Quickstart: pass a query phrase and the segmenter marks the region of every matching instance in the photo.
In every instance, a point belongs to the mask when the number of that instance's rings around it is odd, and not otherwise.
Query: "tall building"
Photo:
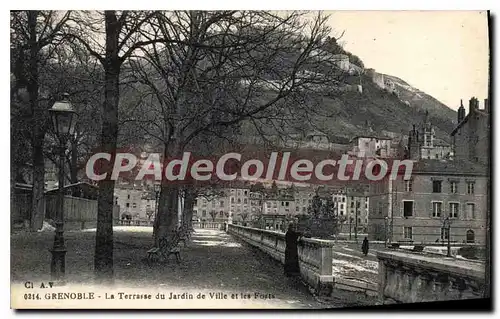
[[[351,141],[352,151],[352,155],[360,158],[373,157],[377,157],[384,158],[391,157],[391,140],[393,139],[387,137],[373,136],[355,136]]]
[[[469,100],[469,113],[465,116],[465,109],[461,100],[461,105],[458,111],[458,126],[451,132],[453,153],[456,159],[467,160],[480,163],[484,165],[488,165],[490,150],[489,146],[490,142],[490,105],[487,98],[484,102],[484,109],[479,109],[479,100],[474,97]]]
[[[413,125],[413,129],[409,132],[408,145],[409,158],[414,160],[427,159],[446,159],[450,157],[452,149],[450,145],[444,141],[436,138],[435,129],[428,117],[428,113],[427,111],[424,120],[418,125]]]
[[[425,159],[414,163],[411,180],[403,180],[403,176],[399,176],[396,180],[385,179],[371,185],[370,200],[369,237],[373,240],[391,240],[395,242],[430,243],[445,241],[449,237],[445,224],[445,218],[451,220],[450,241],[460,243],[484,243],[487,205],[486,190],[488,177],[484,166],[468,161],[461,161],[429,160]]]

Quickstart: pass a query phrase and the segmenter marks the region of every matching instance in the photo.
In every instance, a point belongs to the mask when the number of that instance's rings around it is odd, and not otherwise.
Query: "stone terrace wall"
[[[331,241],[327,240],[304,238],[299,241],[298,250],[301,275],[305,281],[319,293],[330,295],[333,288],[334,282],[334,278],[332,274],[332,246],[335,244]],[[283,233],[229,224],[228,227],[228,232],[253,246],[257,247],[268,254],[273,258],[284,264],[286,242],[285,244],[285,234]]]
[[[481,298],[484,285],[484,263],[477,262],[400,252],[377,252],[379,263],[379,297],[382,302],[394,301],[404,303],[453,300]]]

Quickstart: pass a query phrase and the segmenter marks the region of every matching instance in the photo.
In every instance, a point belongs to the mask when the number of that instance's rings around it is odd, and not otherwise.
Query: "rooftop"
[[[424,173],[440,174],[441,175],[446,174],[455,175],[474,175],[476,176],[487,175],[487,167],[479,163],[475,163],[470,161],[459,160],[453,161],[455,160],[429,159],[425,159],[413,163],[413,173],[421,174]]]

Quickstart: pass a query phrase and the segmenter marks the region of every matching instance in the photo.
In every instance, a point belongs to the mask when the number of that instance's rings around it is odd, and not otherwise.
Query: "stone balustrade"
[[[192,222],[192,224],[193,228],[200,229],[212,229],[223,230],[224,228],[224,223],[220,222],[205,222],[201,221],[203,222]]]
[[[381,302],[385,303],[392,302],[410,303],[421,302],[468,299],[481,298],[484,285],[484,263],[452,258],[447,258],[404,252],[377,252],[377,257],[379,261],[379,289],[378,294]]]
[[[332,274],[332,251],[333,241],[307,238],[303,238],[299,240],[298,246],[299,264],[302,278],[320,294],[331,294],[334,284],[334,278]],[[229,224],[227,232],[233,235],[269,254],[273,258],[284,264],[286,243],[284,233]]]

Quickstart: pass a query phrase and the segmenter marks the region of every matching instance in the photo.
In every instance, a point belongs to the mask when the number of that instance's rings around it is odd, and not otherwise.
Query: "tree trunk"
[[[97,222],[94,267],[96,277],[99,281],[112,282],[114,273],[113,270],[113,206],[115,181],[110,179],[114,161],[116,149],[118,132],[119,77],[121,63],[118,54],[118,40],[120,31],[114,11],[106,11],[105,16],[106,38],[106,53],[104,66],[105,74],[105,99],[101,113],[102,115],[101,151],[112,154],[111,161],[103,161],[102,169],[101,173],[107,172],[106,179],[99,181],[98,211]]]
[[[70,170],[70,179],[72,184],[74,184],[78,182],[78,171],[77,162],[78,154],[77,145],[77,141],[73,140],[71,144],[71,156],[70,163],[71,161]]]
[[[158,218],[154,225],[154,237],[155,245],[158,245],[160,238],[167,237],[168,239],[177,227],[178,221],[178,203],[181,185],[164,180],[161,185],[161,189],[160,193]],[[164,154],[164,169],[166,168],[167,160],[172,158],[176,158],[181,152],[180,147],[178,142],[174,140],[170,145],[165,145]],[[164,170],[162,173],[162,179],[166,178]]]
[[[196,197],[196,192],[192,191],[191,189],[187,189],[185,198],[183,215],[184,219],[184,225],[186,225],[188,229],[192,229],[192,224],[193,210]]]
[[[43,111],[40,107],[39,99],[39,90],[38,55],[39,51],[37,39],[37,29],[36,31],[38,11],[28,11],[28,24],[30,56],[29,61],[29,67],[27,89],[29,97],[32,117],[32,145],[33,177],[32,200],[30,222],[30,227],[31,231],[37,231],[42,227],[44,216],[44,194],[45,184],[44,177],[45,177],[43,148],[44,136],[44,116]]]
[[[158,221],[159,222],[155,223],[154,236],[156,246],[159,242],[160,238],[167,237],[168,239],[177,227],[178,221],[178,202],[179,190],[180,186],[173,184],[169,184],[167,185],[162,185],[160,195],[159,206]]]

